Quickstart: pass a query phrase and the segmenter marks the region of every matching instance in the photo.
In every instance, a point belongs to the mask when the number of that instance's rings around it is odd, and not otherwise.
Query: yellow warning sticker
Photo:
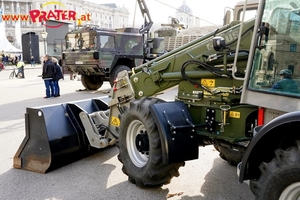
[[[120,122],[119,118],[112,116],[111,120],[111,124],[114,126],[120,127],[118,126],[120,126]]]
[[[232,118],[240,118],[240,112],[230,111],[229,116]]]
[[[201,82],[202,85],[208,87],[215,87],[215,79],[202,79]]]

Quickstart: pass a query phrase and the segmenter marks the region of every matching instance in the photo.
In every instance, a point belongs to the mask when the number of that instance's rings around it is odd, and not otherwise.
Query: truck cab
[[[148,59],[152,59],[164,53],[164,49],[162,39],[156,38],[145,39],[143,35],[139,33],[139,30],[134,28],[115,29],[106,29],[88,26],[80,29],[69,32],[66,36],[66,50],[63,52],[62,57],[64,61],[63,67],[72,73],[75,73],[81,75],[81,81],[84,87],[89,90],[96,90],[101,87],[104,81],[109,81],[112,86],[114,79],[119,71],[124,70],[130,70],[134,67],[140,65]]]

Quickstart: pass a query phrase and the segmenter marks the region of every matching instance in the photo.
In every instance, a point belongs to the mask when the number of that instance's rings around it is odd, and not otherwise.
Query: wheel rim
[[[294,200],[300,200],[300,182],[299,182],[292,184],[283,191],[279,199],[280,200],[287,200],[285,199]]]
[[[137,135],[142,131],[144,131],[146,130],[144,124],[140,121],[138,120],[134,120],[129,124],[127,133],[126,138],[126,142],[127,150],[131,160],[134,164],[134,165],[138,167],[142,167],[145,166],[148,160],[148,156],[139,152],[136,146],[136,143],[135,143]]]

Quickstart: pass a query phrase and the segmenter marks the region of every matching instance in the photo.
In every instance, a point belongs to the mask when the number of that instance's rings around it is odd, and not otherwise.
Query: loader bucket
[[[25,131],[26,135],[16,153],[13,160],[13,167],[41,173],[47,173],[47,172],[62,166],[88,155],[96,150],[90,146],[84,130],[83,126],[79,117],[79,113],[83,111],[90,113],[102,110],[103,111],[108,109],[107,105],[103,100],[97,99],[93,99],[91,100],[87,100],[69,103],[59,104],[42,107],[26,108],[25,119]]]

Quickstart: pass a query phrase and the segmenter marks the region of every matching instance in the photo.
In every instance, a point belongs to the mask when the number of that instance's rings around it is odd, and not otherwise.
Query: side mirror
[[[227,10],[224,16],[223,23],[224,26],[230,23],[231,19],[231,15],[232,15],[230,10]]]

